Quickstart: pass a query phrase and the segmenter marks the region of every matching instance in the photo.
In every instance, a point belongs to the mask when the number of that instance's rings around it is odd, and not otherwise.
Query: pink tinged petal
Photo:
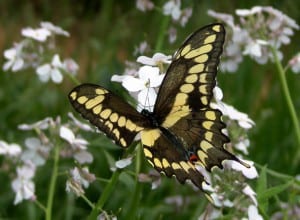
[[[58,69],[52,69],[51,72],[51,78],[54,83],[58,83],[57,84],[62,82],[63,78],[63,77],[61,73]]]
[[[135,78],[131,76],[127,76],[126,79],[125,77],[122,83],[122,86],[128,90],[128,91],[132,92],[136,92],[141,90],[147,87],[145,87],[145,82],[139,79]]]
[[[74,141],[75,137],[74,133],[68,128],[64,126],[61,126],[60,130],[60,134],[59,134],[61,138],[62,138],[70,143],[72,143]]]
[[[263,220],[262,216],[260,215],[259,214],[256,206],[252,205],[251,204],[248,208],[248,216],[249,220]]]

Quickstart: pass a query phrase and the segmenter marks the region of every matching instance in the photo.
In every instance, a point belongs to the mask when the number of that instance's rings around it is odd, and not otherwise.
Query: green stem
[[[167,27],[169,23],[170,17],[168,16],[163,16],[161,25],[160,26],[160,30],[158,31],[159,35],[158,33],[158,39],[157,37],[155,48],[155,52],[161,51],[163,43],[164,43],[164,39]]]
[[[109,182],[106,186],[102,193],[102,194],[97,203],[94,207],[88,218],[88,220],[93,220],[97,218],[97,216],[102,209],[105,203],[111,194],[114,189],[115,184],[116,185],[120,172],[119,170],[116,170],[113,174]]]
[[[81,83],[80,82],[73,74],[66,72],[66,74],[75,85],[80,85]]]
[[[59,147],[57,144],[54,148],[54,162],[52,172],[49,189],[48,193],[48,197],[46,211],[46,220],[51,220],[52,218],[52,211],[54,195],[55,191],[56,183],[58,175],[58,171],[59,155]]]
[[[298,142],[298,146],[299,146],[294,158],[294,164],[298,162],[300,158],[300,127],[296,112],[291,97],[288,86],[286,78],[285,72],[277,55],[277,52],[275,48],[271,47],[273,55],[275,61],[279,76],[282,88],[287,104],[290,115],[294,128],[296,136]]]

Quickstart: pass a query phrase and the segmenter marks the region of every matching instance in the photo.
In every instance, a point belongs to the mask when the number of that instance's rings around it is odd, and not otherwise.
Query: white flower
[[[20,124],[18,127],[18,129],[23,130],[30,130],[39,129],[43,130],[48,129],[48,128],[50,124],[50,123],[54,123],[53,119],[49,117],[46,117],[46,118],[40,121],[38,121],[32,124]]]
[[[224,13],[219,13],[212,10],[208,10],[208,15],[219,20],[220,20],[232,28],[236,25],[234,25],[234,20],[232,15]]]
[[[144,52],[149,49],[149,46],[147,42],[146,41],[142,41],[138,46],[136,46],[133,53],[134,55],[146,53]]]
[[[142,66],[139,70],[138,74],[139,78],[136,78],[132,76],[126,76],[123,80],[122,84],[124,88],[131,92],[139,92],[138,95],[138,102],[146,107],[148,107],[150,111],[152,110],[155,103],[156,97],[157,95],[154,89],[154,88],[159,86],[161,83],[163,79],[164,75],[160,75],[159,72],[159,68],[157,67],[146,66]]]
[[[137,58],[137,62],[138,62],[145,65],[154,66],[158,66],[162,63],[170,64],[171,62],[171,57],[169,54],[168,56],[162,53],[156,53],[151,57],[153,58],[150,58],[146,56],[140,56]]]
[[[35,173],[35,166],[29,163],[17,168],[17,177],[13,180],[12,184],[12,188],[16,195],[14,202],[14,204],[18,204],[19,203],[23,200],[34,199],[35,197],[35,185],[32,179],[34,177]]]
[[[25,146],[28,148],[22,153],[21,158],[24,161],[31,161],[34,165],[39,166],[44,165],[45,163],[45,159],[48,155],[50,150],[49,146],[43,145],[39,139],[33,137],[31,138],[26,138],[25,142]]]
[[[73,114],[74,113],[69,112],[68,115],[68,116],[78,128],[79,128],[86,131],[94,131],[94,130],[89,124],[85,123],[83,123],[76,118],[75,117]]]
[[[168,31],[169,41],[170,43],[174,43],[177,38],[177,29],[173,27],[170,27]]]
[[[138,9],[143,12],[147,11],[148,10],[152,10],[154,7],[153,1],[152,3],[150,0],[136,0],[136,5],[137,9]]]
[[[248,185],[244,187],[243,190],[242,190],[245,195],[249,196],[251,200],[252,200],[256,207],[257,205],[256,193],[253,191],[253,189]]]
[[[66,190],[68,191],[72,191],[78,196],[84,194],[83,186],[85,188],[88,188],[89,184],[95,180],[96,179],[95,175],[90,173],[87,167],[82,168],[78,168],[76,167],[70,171],[71,178],[69,179],[68,180],[66,184]]]
[[[9,144],[4,141],[1,141],[0,139],[0,155],[6,155],[10,156],[15,157],[21,154],[22,149],[21,148],[19,145],[14,143],[10,144]]]
[[[59,136],[60,134],[60,137],[67,141],[70,145],[74,146],[74,148],[79,149],[86,149],[86,145],[89,143],[84,139],[78,138],[76,138],[73,132],[68,128],[64,126],[61,126]]]
[[[132,163],[132,157],[128,157],[130,158],[126,158],[116,161],[115,166],[120,169],[122,169],[128,166]]]
[[[164,4],[163,9],[163,14],[166,15],[171,15],[172,19],[176,21],[180,18],[181,14],[181,12],[180,8],[181,4],[180,0],[170,0]]]
[[[60,55],[55,54],[53,57],[51,64],[45,64],[41,66],[38,67],[36,71],[39,77],[42,82],[46,82],[51,78],[54,83],[61,83],[63,79],[63,77],[60,69],[64,68],[63,67],[63,63],[61,63],[59,56]]]
[[[248,55],[256,57],[261,58],[262,54],[262,51],[261,46],[264,45],[264,46],[269,44],[267,43],[269,42],[263,41],[265,40],[256,39],[256,40],[247,44],[244,51],[243,52],[244,55]]]
[[[252,165],[255,164],[251,161],[245,160],[242,161],[251,166],[250,167],[250,168],[245,167],[245,166],[240,163],[236,161],[227,161],[224,163],[229,164],[229,166],[233,169],[242,172],[242,173],[245,177],[249,179],[253,179],[259,176],[258,175],[256,168]]]
[[[11,68],[12,72],[16,72],[20,70],[24,67],[24,61],[22,55],[22,51],[23,45],[22,43],[18,43],[12,48],[8,49],[4,51],[4,56],[8,61],[5,62],[3,66],[3,70],[6,71]]]
[[[60,137],[67,141],[71,146],[74,152],[74,157],[80,164],[87,163],[91,163],[93,160],[93,155],[86,151],[88,142],[84,139],[80,138],[76,138],[73,132],[68,128],[64,126],[61,126],[60,131]]]
[[[66,31],[61,28],[61,27],[53,25],[51,22],[41,22],[40,24],[42,28],[47,30],[53,33],[66,36],[68,37],[71,35]]]
[[[230,119],[235,120],[238,122],[239,126],[245,129],[249,129],[253,127],[255,125],[254,121],[249,118],[247,114],[240,112],[233,107],[234,106],[227,105],[227,104],[222,102],[218,102],[218,107],[222,112],[222,113],[230,118]]]
[[[189,19],[192,15],[193,10],[191,9],[193,8],[184,8],[186,9],[182,10],[180,18],[180,22],[181,26],[185,26]]]
[[[50,31],[44,28],[39,28],[35,29],[31,28],[23,28],[21,32],[23,36],[30,38],[31,38],[40,42],[42,42],[46,41],[47,37],[51,35]]]
[[[243,139],[239,141],[239,142],[234,145],[235,148],[241,151],[246,155],[248,154],[248,150],[247,149],[250,145],[250,143],[249,139],[245,138],[247,139]]]
[[[240,16],[244,17],[245,16],[249,16],[254,14],[261,13],[263,9],[261,6],[255,6],[249,10],[247,9],[237,9],[236,12],[237,15]]]
[[[259,214],[256,206],[252,205],[251,204],[248,208],[248,216],[249,220],[263,220],[263,217]]]

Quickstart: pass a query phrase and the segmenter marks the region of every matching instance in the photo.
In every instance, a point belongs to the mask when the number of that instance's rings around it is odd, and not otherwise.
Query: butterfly
[[[148,161],[157,171],[162,172],[168,177],[175,176],[180,183],[189,180],[202,191],[205,180],[203,170],[211,171],[213,167],[223,168],[222,161],[227,160],[234,160],[248,167],[247,165],[225,149],[224,144],[228,143],[229,139],[222,131],[226,125],[221,121],[222,113],[210,106],[216,81],[217,68],[223,48],[225,34],[225,30],[222,24],[216,23],[200,28],[188,37],[173,57],[158,92],[153,112],[145,109],[139,112],[117,95],[100,86],[92,84],[83,84],[76,87],[69,93],[69,100],[73,107],[86,119],[122,147],[127,148],[133,141],[136,135],[140,133],[144,154]]]

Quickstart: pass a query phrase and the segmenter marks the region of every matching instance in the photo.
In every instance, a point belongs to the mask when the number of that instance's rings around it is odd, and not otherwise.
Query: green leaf
[[[264,202],[270,198],[275,196],[282,192],[292,185],[293,183],[293,181],[288,181],[290,182],[273,187],[272,187],[268,189],[263,192],[260,193],[257,197],[257,198],[259,202],[259,203],[263,203]]]
[[[263,166],[260,173],[257,183],[256,190],[258,197],[262,194],[267,190],[267,174],[266,176],[267,167],[265,166]],[[264,212],[266,212],[267,209],[269,204],[267,199],[259,201],[259,205],[260,209]]]

